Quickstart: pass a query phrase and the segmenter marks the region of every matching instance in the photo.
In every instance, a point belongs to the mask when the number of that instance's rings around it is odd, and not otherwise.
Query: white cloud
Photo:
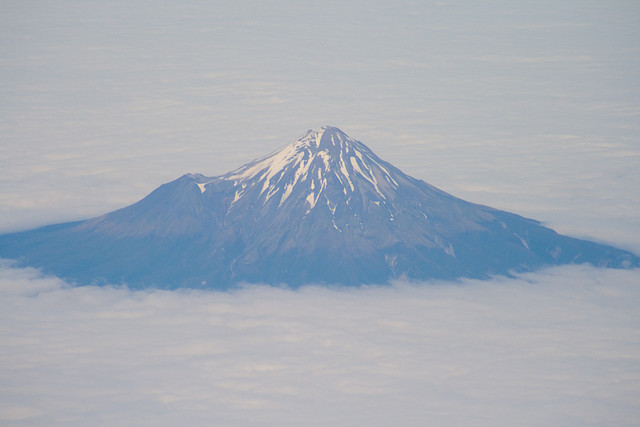
[[[228,293],[187,291],[130,291],[122,288],[68,287],[58,279],[40,276],[35,270],[5,267],[0,270],[1,307],[0,312],[0,422],[18,425],[340,425],[584,425],[594,424],[633,425],[640,414],[640,339],[639,335],[640,271],[601,270],[583,266],[556,268],[511,279],[413,285],[398,283],[394,286],[357,289],[303,288],[297,291],[257,286]]]

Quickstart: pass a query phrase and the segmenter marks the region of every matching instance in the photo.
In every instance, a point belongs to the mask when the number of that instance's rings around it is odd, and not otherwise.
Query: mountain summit
[[[310,131],[278,151],[216,178],[191,173],[162,186],[134,205],[93,219],[0,236],[0,257],[13,258],[81,284],[126,283],[131,287],[152,286],[173,288],[182,286],[224,288],[243,282],[297,285],[309,283],[340,284],[384,283],[397,278],[418,279],[468,277],[481,277],[531,270],[544,265],[583,263],[623,269],[640,265],[639,258],[624,250],[559,235],[536,221],[485,206],[466,202],[405,174],[375,155],[370,149],[332,126]]]

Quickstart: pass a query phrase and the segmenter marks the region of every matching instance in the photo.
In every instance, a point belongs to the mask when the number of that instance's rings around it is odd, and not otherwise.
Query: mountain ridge
[[[406,174],[373,153],[365,144],[349,137],[338,128],[326,126],[316,131],[310,130],[285,147],[219,176],[209,177],[199,174],[186,174],[157,188],[142,200],[122,209],[59,229],[37,230],[0,236],[0,256],[14,258],[82,283],[105,282],[164,287],[203,286],[226,288],[245,281],[299,286],[306,283],[344,284],[383,283],[402,277],[418,280],[433,278],[482,277],[530,270],[546,265],[587,262],[597,265],[621,268],[639,266],[638,257],[627,251],[561,235],[533,220],[486,206],[467,202]]]

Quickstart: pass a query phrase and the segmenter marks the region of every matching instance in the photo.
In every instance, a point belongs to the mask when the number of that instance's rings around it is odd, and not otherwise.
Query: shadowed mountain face
[[[560,235],[535,221],[484,206],[465,202],[406,174],[379,158],[361,142],[352,139],[336,128],[324,127],[317,131],[310,131],[281,150],[219,177],[189,174],[163,185],[136,204],[94,219],[0,236],[0,257],[16,259],[81,284],[126,283],[131,286],[227,288],[241,282],[298,285],[310,283],[355,285],[365,283],[384,283],[396,278],[412,279],[482,277],[532,269],[545,265],[583,263],[616,268],[638,267],[640,260],[634,254],[611,247]]]

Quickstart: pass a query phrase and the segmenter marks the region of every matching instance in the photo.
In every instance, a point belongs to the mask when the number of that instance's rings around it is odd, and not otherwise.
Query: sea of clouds
[[[5,262],[0,272],[0,419],[2,425],[49,426],[111,425],[324,426],[330,425],[407,426],[442,425],[634,425],[640,413],[640,272],[579,266],[564,267],[488,281],[466,280],[458,282],[396,283],[391,286],[335,289],[310,286],[297,290],[252,285],[229,292],[130,290],[123,287],[72,287],[57,278],[44,276],[34,269],[18,269]]]
[[[0,233],[97,216],[135,202],[160,185],[191,171],[216,176],[283,146],[309,128],[336,125],[409,174],[462,198],[541,220],[562,233],[597,240],[640,253],[640,42],[640,3],[542,0],[537,2],[363,1],[142,1],[5,1],[0,9]],[[396,283],[389,287],[285,289],[251,285],[231,292],[131,291],[121,287],[73,287],[60,280],[3,260],[0,269],[0,425],[153,425],[290,426],[311,425],[636,425],[640,415],[640,272],[572,266],[486,281]]]

